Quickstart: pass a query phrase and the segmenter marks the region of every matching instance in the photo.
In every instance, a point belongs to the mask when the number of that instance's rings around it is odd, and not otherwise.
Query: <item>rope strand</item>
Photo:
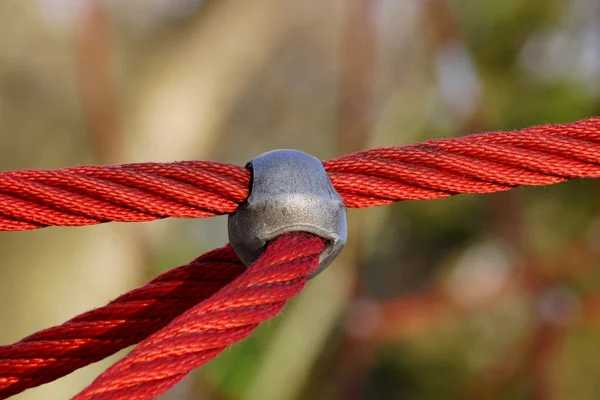
[[[323,163],[334,185],[348,207],[358,208],[382,205],[404,200],[418,200],[442,198],[461,193],[489,193],[509,190],[517,186],[535,186],[552,184],[575,178],[600,178],[600,117],[568,124],[540,126],[512,132],[499,132],[471,135],[454,139],[440,139],[403,147],[382,148],[358,152]]]
[[[4,172],[0,174],[0,231],[35,229],[47,226],[74,226],[89,225],[112,221],[127,222],[140,222],[169,217],[188,218],[204,218],[233,212],[246,198],[251,175],[245,168],[213,162],[198,162],[156,163],[133,164],[113,166],[76,167],[52,171],[34,170]]]
[[[552,184],[575,178],[600,178],[600,117],[567,124],[539,126],[518,131],[477,134],[459,138],[431,140],[420,144],[363,151],[328,161],[323,163],[336,189],[350,208],[363,208],[407,200],[437,199],[461,193],[487,193],[503,191],[522,185],[532,186]],[[0,231],[36,229],[47,226],[80,226],[112,221],[139,222],[169,217],[184,218],[201,218],[234,212],[247,196],[251,173],[243,167],[213,162],[190,162],[133,164],[103,167],[81,167],[50,171],[12,171],[0,173]]]
[[[148,283],[119,297],[103,307],[86,312],[58,326],[40,331],[13,344],[0,347],[0,399],[4,399],[26,389],[50,382],[87,365],[105,358],[128,346],[138,343],[165,326],[176,317],[191,307],[213,295],[247,269],[239,260],[231,247],[227,246],[207,253],[188,264],[165,272]]]
[[[227,346],[248,336],[259,323],[279,313],[287,300],[300,292],[308,276],[317,266],[325,241],[310,234],[291,232],[272,241],[261,258],[249,269],[245,269],[229,246],[207,253],[189,264],[164,273],[144,286],[119,297],[106,306],[87,312],[61,325],[38,332],[12,345],[0,346],[0,399],[53,380],[143,340],[137,348],[103,374],[75,400],[151,398],[163,392],[180,380],[191,370],[213,358]],[[404,200],[436,199],[462,193],[487,193],[503,191],[522,185],[547,185],[571,179],[600,177],[600,117],[572,123],[528,128],[520,131],[477,134],[454,139],[441,139],[408,146],[367,150],[325,162],[324,167],[348,207],[358,208],[382,205]],[[129,222],[153,220],[166,217],[199,218],[234,212],[248,195],[250,172],[242,167],[212,162],[178,162],[165,164],[151,163],[101,167],[80,167],[51,171],[12,171],[0,173],[0,231],[25,230],[51,226],[78,226],[113,221]]]
[[[109,400],[150,399],[166,391],[191,371],[209,361],[230,345],[245,338],[262,322],[278,314],[288,299],[299,294],[305,285],[307,276],[318,267],[319,257],[324,248],[324,240],[311,234],[294,232],[285,234],[270,242],[262,256],[249,268],[237,278],[212,296],[185,312],[162,329],[137,346],[133,351],[102,374],[87,388],[74,398],[74,400]]]

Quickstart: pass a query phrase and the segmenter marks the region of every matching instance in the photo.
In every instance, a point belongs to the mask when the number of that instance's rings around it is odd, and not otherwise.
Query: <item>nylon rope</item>
[[[297,294],[305,283],[306,275],[316,267],[323,240],[307,234],[284,235],[272,242],[267,251],[251,268],[246,269],[229,246],[207,253],[189,264],[166,272],[145,285],[116,299],[104,307],[87,312],[61,325],[41,331],[11,345],[0,346],[0,399],[53,380],[143,340],[133,352],[108,370],[76,399],[100,399],[151,398],[165,391],[192,369],[206,362],[232,343],[248,335],[260,322],[278,313],[287,299]],[[477,134],[454,139],[440,139],[407,146],[367,150],[324,162],[325,169],[348,207],[357,208],[388,204],[403,200],[437,199],[461,193],[488,193],[508,190],[521,185],[547,185],[575,178],[595,178],[600,176],[600,117],[572,123],[540,126],[517,131]],[[51,226],[78,226],[114,221],[128,222],[147,221],[168,217],[200,218],[233,212],[247,197],[250,175],[246,168],[213,162],[193,161],[170,163],[145,163],[114,166],[80,167],[49,171],[37,170],[0,172],[0,231],[25,230]],[[188,333],[196,339],[193,343],[186,340]]]
[[[324,240],[309,233],[295,232],[281,235],[270,243],[262,257],[243,273],[212,296],[187,311],[136,347],[133,351],[102,374],[88,387],[73,399],[78,400],[92,400],[109,399],[113,400],[150,399],[166,391],[192,370],[211,360],[229,345],[245,338],[262,322],[279,314],[288,299],[300,293],[306,282],[307,276],[318,267],[319,257],[325,246]]]
[[[84,313],[58,326],[40,331],[13,344],[0,347],[0,400],[22,391],[57,379],[87,365],[100,360],[142,340],[164,327],[178,315],[214,294],[246,270],[231,247],[227,246],[207,253],[186,265],[168,270],[143,286],[126,293],[104,306]]]
[[[534,186],[552,184],[575,178],[595,178],[600,176],[600,117],[567,124],[547,125],[509,132],[498,132],[470,135],[454,139],[440,139],[407,146],[367,150],[324,162],[325,167],[336,189],[350,208],[361,208],[388,204],[403,200],[437,199],[461,193],[487,193],[505,191],[520,185]],[[193,161],[170,163],[146,163],[111,166],[80,167],[46,171],[42,170],[11,171],[0,173],[0,231],[36,229],[47,226],[71,226],[88,225],[111,221],[130,222],[148,221],[167,217],[200,218],[230,213],[247,197],[251,174],[243,167],[213,162]]]

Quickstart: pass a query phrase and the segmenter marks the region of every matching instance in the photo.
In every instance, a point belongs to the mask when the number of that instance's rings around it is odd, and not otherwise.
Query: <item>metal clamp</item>
[[[294,150],[275,150],[263,154],[250,161],[246,166],[252,171],[252,181],[249,197],[228,219],[228,232],[231,245],[244,264],[249,267],[260,255],[269,241],[286,232],[300,231],[312,233],[327,240],[326,248],[320,256],[319,268],[311,274],[310,279],[326,268],[340,252],[347,240],[346,208],[341,197],[334,188],[320,160],[308,154]]]

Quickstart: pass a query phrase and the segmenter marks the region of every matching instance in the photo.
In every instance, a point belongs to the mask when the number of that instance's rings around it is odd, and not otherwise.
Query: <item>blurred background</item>
[[[0,169],[62,168],[75,165],[208,159],[239,164],[274,148],[296,148],[325,159],[362,149],[491,130],[512,130],[536,124],[566,122],[600,114],[600,3],[596,0],[329,0],[114,0],[1,0],[0,5]],[[180,383],[163,399],[266,400],[323,399],[599,399],[600,391],[600,190],[594,181],[578,180],[550,187],[517,189],[496,195],[456,197],[426,202],[405,202],[381,208],[349,211],[350,241],[339,259],[273,320]],[[110,224],[81,228],[48,228],[32,232],[0,233],[0,344],[7,344],[109,301],[159,273],[227,242],[225,217],[204,220],[169,220],[140,224]],[[14,399],[65,399],[75,394],[123,353],[20,395]]]

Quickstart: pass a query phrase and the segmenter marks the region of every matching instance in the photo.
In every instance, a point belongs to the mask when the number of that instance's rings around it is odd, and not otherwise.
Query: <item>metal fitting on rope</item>
[[[320,256],[319,266],[308,278],[312,278],[325,269],[340,252],[347,240],[346,208],[341,197],[334,188],[320,160],[304,152],[293,150],[275,150],[263,154],[250,161],[246,166],[253,173],[249,196],[228,219],[228,232],[231,245],[244,264],[249,266],[261,255],[269,241],[286,232],[300,231],[314,234],[327,240],[326,248]]]

